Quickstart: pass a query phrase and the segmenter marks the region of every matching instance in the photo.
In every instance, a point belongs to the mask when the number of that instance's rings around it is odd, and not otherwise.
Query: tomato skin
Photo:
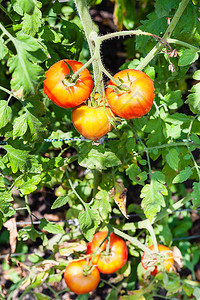
[[[110,247],[109,245],[110,255],[106,255],[102,252],[106,249],[107,241],[103,243],[93,261],[93,264],[97,265],[98,268],[101,273],[108,274],[118,271],[126,263],[128,255],[128,251],[125,242],[120,237],[113,233],[111,233],[110,236]],[[92,242],[88,243],[87,252],[85,253],[90,254],[94,253],[103,240],[104,240],[108,233],[109,232],[105,231],[103,232],[99,232],[94,235]]]
[[[154,86],[153,82],[148,75],[141,71],[132,69],[128,69],[119,72],[113,76],[118,80],[122,80],[126,86],[131,90],[127,91],[122,91],[118,93],[111,87],[108,86],[106,90],[106,96],[109,103],[112,111],[118,116],[122,118],[127,119],[139,118],[148,113],[153,105],[154,93]],[[116,84],[110,80],[109,85],[117,86]]]
[[[44,81],[44,92],[48,97],[52,101],[57,105],[64,108],[71,108],[79,105],[85,101],[89,97],[93,87],[93,80],[88,70],[84,69],[80,74],[76,82],[67,88],[67,86],[62,82],[66,79],[66,84],[68,83],[66,78],[64,77],[69,74],[69,70],[68,65],[64,62],[67,62],[71,67],[74,73],[84,65],[80,62],[73,60],[64,59],[59,61],[52,65],[46,73],[46,78]]]
[[[84,294],[89,293],[89,292],[94,290],[98,286],[100,279],[100,275],[99,271],[95,266],[94,268],[90,274],[86,276],[83,274],[83,270],[87,263],[87,261],[86,260],[83,260],[79,261],[74,261],[69,264],[66,268],[64,274],[64,279],[67,285],[70,290],[77,294]]]
[[[159,252],[164,254],[164,252],[166,252],[165,256],[163,260],[163,262],[161,262],[162,268],[163,266],[166,271],[170,271],[174,264],[174,259],[172,251],[167,247],[163,245],[158,245],[158,248]],[[141,263],[144,269],[148,270],[148,267],[145,262],[145,254],[144,252],[141,258]],[[158,268],[156,264],[155,267],[153,271],[152,270],[151,275],[156,276],[157,272],[158,274]],[[154,245],[152,245],[148,248],[153,251],[154,251]],[[156,261],[156,258],[154,258],[152,259]]]
[[[74,126],[79,133],[84,137],[90,140],[97,141],[111,130],[112,126],[109,122],[108,116],[113,117],[111,110],[107,107],[100,106],[96,107],[88,107],[87,105],[83,104],[72,110],[71,118]]]

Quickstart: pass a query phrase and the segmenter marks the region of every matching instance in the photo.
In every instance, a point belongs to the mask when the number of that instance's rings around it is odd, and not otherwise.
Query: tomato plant
[[[78,261],[74,261],[70,263],[69,264],[66,268],[64,274],[64,278],[66,283],[70,290],[77,294],[84,294],[88,293],[92,291],[98,286],[100,279],[100,274],[97,268],[93,266],[90,269],[88,266],[88,262],[85,260],[82,260]]]
[[[160,271],[165,269],[166,271],[170,271],[172,268],[174,264],[174,259],[172,251],[166,246],[158,244],[158,249],[159,253],[155,253],[154,249],[154,245],[152,245],[148,248],[152,251],[152,255],[148,255],[145,253],[144,252],[141,258],[141,263],[143,267],[147,270],[149,266],[155,266],[152,272],[150,273],[154,276]]]
[[[125,242],[120,237],[113,233],[111,233],[109,238],[102,245],[102,243],[109,233],[105,231],[101,232],[97,232],[94,236],[91,242],[88,243],[87,252],[85,253],[89,254],[93,254],[96,252],[95,256],[93,260],[93,264],[97,265],[98,268],[101,273],[108,274],[115,272],[121,268],[126,263],[128,255],[128,251]]]
[[[152,107],[154,96],[154,86],[153,82],[148,75],[141,71],[132,69],[128,69],[121,71],[114,75],[114,78],[118,80],[121,84],[120,86],[116,86],[116,83],[110,80],[109,85],[106,90],[106,96],[112,110],[116,115],[122,118],[127,119],[139,118],[148,113]]]
[[[82,63],[77,61],[73,60],[64,59],[57,62],[50,67],[46,73],[46,78],[44,81],[44,92],[48,97],[52,101],[57,105],[64,108],[71,108],[79,105],[85,101],[89,97],[92,90],[93,84],[93,80],[88,70],[84,69],[76,78],[72,78],[73,74],[80,69],[83,65]],[[72,68],[73,73],[69,72]]]
[[[84,104],[81,105],[73,109],[71,116],[72,121],[74,126],[79,133],[84,137],[91,140],[95,141],[98,140],[106,134],[111,130],[112,126],[108,118],[112,118],[114,116],[108,106],[104,107],[101,103],[100,106],[93,107],[90,107]]]

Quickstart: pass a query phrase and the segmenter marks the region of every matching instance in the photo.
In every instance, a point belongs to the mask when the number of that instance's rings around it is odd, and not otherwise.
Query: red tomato
[[[97,265],[98,268],[101,273],[108,274],[115,272],[121,268],[125,264],[127,260],[128,254],[127,248],[125,243],[120,237],[113,233],[111,233],[110,238],[109,253],[106,253],[106,249],[107,241],[104,242],[101,246],[97,252],[93,261],[93,264]],[[92,242],[88,243],[87,252],[85,253],[90,254],[91,254],[95,252],[103,241],[107,235],[109,233],[106,231],[102,231],[104,232],[99,232],[94,235]]]
[[[66,268],[64,274],[64,278],[67,285],[70,290],[77,294],[84,294],[88,293],[93,290],[98,286],[100,279],[100,275],[99,271],[96,267],[92,267],[91,273],[85,273],[85,268],[87,268],[87,262],[86,260],[83,260],[79,261],[74,261],[69,264]]]
[[[93,87],[93,80],[88,70],[84,69],[79,75],[78,79],[74,82],[71,81],[69,74],[70,72],[68,66],[65,62],[67,62],[71,67],[74,73],[82,67],[83,63],[73,60],[66,59],[59,61],[50,67],[46,74],[46,78],[44,81],[44,92],[48,97],[51,100],[57,105],[64,108],[71,108],[79,105],[85,101],[89,97]]]
[[[122,118],[127,119],[139,118],[148,113],[152,106],[154,97],[154,86],[153,82],[148,75],[141,71],[132,69],[128,69],[119,72],[113,76],[114,78],[120,81],[122,81],[124,86],[126,86],[129,90],[119,90],[121,89],[116,90],[116,84],[110,80],[109,85],[106,90],[106,96],[112,110],[116,115]],[[115,86],[115,88],[109,87],[111,85]]]
[[[143,267],[147,270],[149,266],[155,266],[153,271],[151,273],[154,277],[158,272],[158,265],[160,269],[165,269],[166,271],[170,271],[174,264],[174,259],[172,251],[167,247],[163,245],[158,245],[158,247],[159,253],[162,255],[155,254],[155,252],[150,255],[146,255],[144,252],[141,259],[141,263]],[[153,251],[154,251],[154,245],[152,245],[148,248]]]
[[[90,140],[97,141],[111,130],[112,126],[109,121],[109,117],[113,117],[113,115],[111,111],[108,107],[101,106],[95,107],[90,107],[84,104],[81,105],[73,109],[71,116],[72,121],[74,126],[79,133],[84,137]]]

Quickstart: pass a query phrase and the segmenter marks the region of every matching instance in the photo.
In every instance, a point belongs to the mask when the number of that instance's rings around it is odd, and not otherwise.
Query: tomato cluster
[[[107,231],[103,231],[101,232],[97,232],[93,237],[92,241],[88,243],[87,250],[86,254],[89,255],[89,261],[85,260],[75,261],[71,262],[65,269],[64,278],[66,283],[70,290],[78,294],[82,294],[87,293],[93,290],[97,287],[100,280],[100,273],[108,274],[113,273],[117,271],[124,266],[127,260],[128,254],[127,248],[125,243],[120,237],[113,233],[109,236]]]
[[[142,71],[131,69],[124,70],[117,73],[109,83],[109,84],[105,91],[106,99],[100,97],[100,101],[97,101],[97,96],[92,97],[93,81],[92,76],[86,68],[82,70],[83,64],[80,62],[73,60],[65,59],[60,61],[59,61],[50,67],[46,74],[46,78],[44,81],[44,92],[48,97],[52,101],[57,105],[64,108],[73,108],[71,117],[74,126],[81,135],[86,138],[94,141],[98,140],[110,131],[112,127],[111,121],[114,117],[116,115],[121,118],[127,119],[139,118],[148,113],[152,107],[154,96],[154,88],[153,81]],[[90,105],[83,103],[90,98]],[[78,71],[80,72],[78,76],[73,75]]]
[[[150,255],[143,253],[142,257],[141,258],[141,263],[143,267],[143,268],[147,270],[150,266],[153,266],[154,267],[152,271],[150,273],[155,277],[159,270],[160,271],[164,271],[162,270],[170,271],[173,267],[174,263],[174,259],[172,251],[167,247],[159,244],[158,247],[158,252],[160,253],[156,253],[154,250],[154,245],[152,245],[148,248],[152,251]]]

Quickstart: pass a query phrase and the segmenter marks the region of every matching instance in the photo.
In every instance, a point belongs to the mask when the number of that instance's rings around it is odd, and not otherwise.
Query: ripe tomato
[[[86,254],[91,254],[95,252],[98,248],[101,245],[97,253],[94,258],[93,263],[93,264],[97,265],[98,268],[101,273],[108,274],[115,272],[121,268],[126,262],[127,261],[128,253],[127,248],[125,243],[120,237],[113,233],[110,234],[110,236],[109,253],[106,253],[106,246],[108,242],[106,240],[102,245],[101,244],[108,234],[109,233],[107,231],[99,232],[94,235],[92,242],[89,242],[88,245]]]
[[[170,271],[170,270],[174,264],[174,259],[172,251],[167,247],[163,245],[158,245],[158,248],[160,255],[156,254],[155,252],[150,255],[146,255],[144,252],[141,259],[141,263],[143,267],[147,270],[149,266],[155,266],[153,271],[150,273],[154,276],[158,273],[159,269],[163,270],[164,268],[166,271]],[[154,245],[152,245],[148,248],[153,251],[154,251]]]
[[[109,121],[109,117],[113,117],[114,116],[110,109],[106,106],[102,106],[94,107],[90,107],[84,104],[81,105],[73,109],[71,116],[72,121],[74,126],[79,133],[84,137],[90,140],[97,141],[111,130],[112,126]]]
[[[112,111],[118,116],[122,118],[127,119],[139,118],[148,113],[152,106],[154,97],[154,86],[153,82],[148,75],[141,71],[132,69],[128,69],[119,72],[113,76],[114,78],[122,82],[124,86],[128,87],[128,90],[120,90],[119,88],[116,90],[117,87],[115,83],[110,80],[109,85],[106,90],[106,96],[109,103]],[[109,87],[113,85],[113,88]]]
[[[51,100],[57,105],[64,108],[71,108],[79,105],[85,101],[89,97],[93,87],[93,80],[88,70],[84,69],[79,75],[78,79],[73,83],[69,75],[70,71],[66,62],[70,65],[74,73],[84,65],[80,62],[73,60],[64,59],[55,63],[55,64],[50,67],[46,74],[46,78],[44,81],[44,92],[48,97]]]
[[[66,268],[64,274],[64,278],[67,285],[70,290],[77,294],[84,294],[88,293],[93,290],[98,286],[100,279],[100,275],[99,271],[96,266],[95,268],[93,265],[91,272],[87,273],[87,262],[86,260],[83,260],[79,261],[74,261],[69,264]]]

